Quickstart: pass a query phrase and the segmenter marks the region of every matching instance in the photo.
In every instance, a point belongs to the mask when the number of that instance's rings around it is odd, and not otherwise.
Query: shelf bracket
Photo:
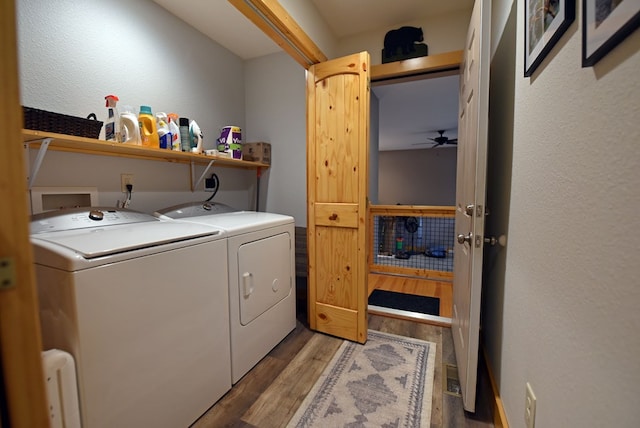
[[[25,147],[27,147],[32,143],[40,142],[39,150],[34,163],[33,169],[29,175],[28,190],[31,190],[37,176],[43,160],[45,156],[49,146],[53,138],[45,138],[41,140],[31,141],[25,143]]]
[[[194,184],[195,176],[195,164],[193,160],[192,159],[190,163],[191,175],[191,191],[194,192],[202,181],[215,161],[216,160],[210,160],[204,171],[195,183]]]

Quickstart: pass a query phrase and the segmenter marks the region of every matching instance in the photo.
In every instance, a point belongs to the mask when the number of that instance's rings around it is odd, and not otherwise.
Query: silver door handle
[[[460,244],[464,244],[466,241],[470,246],[472,239],[472,234],[470,233],[467,235],[459,234],[457,237],[457,242]]]
[[[465,211],[466,215],[471,216],[473,215],[475,206],[472,204],[465,206]]]

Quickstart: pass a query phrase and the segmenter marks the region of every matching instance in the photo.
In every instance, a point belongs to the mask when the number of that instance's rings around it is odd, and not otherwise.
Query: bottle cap
[[[116,95],[109,95],[105,96],[106,103],[105,107],[114,107],[116,106],[116,102],[120,100],[119,99]]]
[[[140,107],[140,114],[152,114],[152,110],[150,106],[142,105]]]
[[[189,126],[189,119],[184,117],[180,117],[179,120],[179,125],[182,126]]]

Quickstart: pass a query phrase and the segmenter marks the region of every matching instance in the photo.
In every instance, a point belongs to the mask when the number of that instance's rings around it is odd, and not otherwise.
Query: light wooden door
[[[307,76],[307,164],[308,242],[309,272],[308,280],[309,318],[310,327],[315,330],[361,343],[367,340],[367,280],[368,272],[366,254],[368,237],[366,232],[369,146],[369,70],[370,58],[367,52],[357,54],[316,64],[310,67]]]
[[[16,37],[16,10],[14,1],[1,1],[0,7],[0,80],[2,87],[0,91],[0,116],[3,126],[3,137],[0,143],[0,239],[0,357],[3,382],[0,383],[0,425],[13,428],[48,427],[49,421],[41,354],[42,349],[31,245],[28,236],[28,212],[21,132],[22,124],[22,115],[19,96],[18,61]]]
[[[486,173],[488,117],[490,2],[482,0],[475,0],[460,72],[457,178],[455,228],[458,242],[455,246],[452,332],[464,407],[468,411],[475,412],[476,382],[478,355],[484,235],[484,226],[486,191]]]

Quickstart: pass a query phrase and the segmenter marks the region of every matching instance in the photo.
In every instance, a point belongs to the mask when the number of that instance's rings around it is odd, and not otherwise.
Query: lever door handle
[[[472,235],[470,232],[468,235],[459,234],[457,237],[457,241],[459,244],[463,244],[466,242],[470,245],[471,245]]]

